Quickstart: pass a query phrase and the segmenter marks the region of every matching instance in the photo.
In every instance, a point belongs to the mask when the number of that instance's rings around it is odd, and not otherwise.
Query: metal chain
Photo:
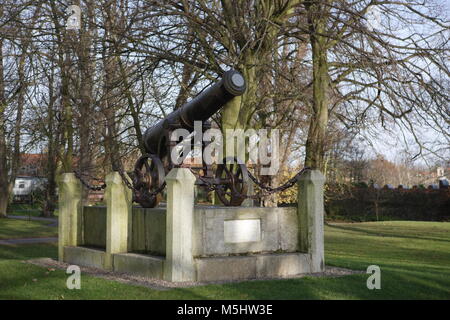
[[[88,189],[94,191],[100,191],[106,188],[106,184],[104,182],[103,184],[99,186],[95,186],[91,185],[84,180],[81,173],[75,170],[74,171],[75,177],[80,180],[81,183]],[[103,181],[102,180],[94,177],[90,177],[91,179],[99,181]]]
[[[301,170],[293,177],[287,181],[283,184],[275,188],[270,187],[265,185],[261,182],[249,172],[248,173],[250,178],[260,189],[265,191],[254,195],[245,195],[235,191],[231,192],[225,192],[226,195],[233,196],[237,195],[241,197],[252,199],[259,199],[271,195],[271,194],[281,192],[287,189],[292,187],[298,180],[301,175],[305,172],[311,168],[306,167]],[[198,173],[191,169],[191,173],[192,172],[204,183],[205,183],[209,191],[215,191],[223,188],[223,186],[214,184],[207,179],[202,177]]]
[[[134,192],[144,196],[145,197],[149,198],[149,199],[157,195],[163,191],[166,185],[166,182],[164,181],[161,186],[152,192],[141,192],[143,191],[134,187],[134,184],[130,183],[129,179],[126,177],[121,165],[119,166],[118,167],[118,172],[122,179],[125,185]]]
[[[125,175],[121,165],[120,164],[118,171],[119,175],[121,176],[122,180],[126,186],[134,192],[138,193],[146,198],[150,199],[154,197],[163,191],[166,185],[165,180],[162,185],[158,188],[152,192],[144,192],[141,190],[135,188],[134,186]],[[81,183],[88,189],[94,191],[100,191],[106,188],[106,182],[99,186],[95,186],[91,185],[83,179],[83,174],[78,171],[74,170],[75,177],[80,180]],[[94,177],[89,177],[93,180],[100,181],[104,181]]]
[[[126,186],[130,189],[134,191],[136,191],[136,188],[135,190],[134,186],[125,175],[125,173],[122,168],[122,165],[118,166],[118,172],[121,177],[122,180]]]
[[[226,195],[233,196],[237,195],[241,197],[253,199],[257,199],[268,196],[275,193],[281,192],[293,186],[297,182],[299,178],[305,171],[309,170],[311,168],[305,167],[294,176],[283,184],[275,188],[265,185],[260,181],[249,171],[248,174],[250,178],[260,189],[265,191],[254,195],[245,195],[235,191],[231,192],[225,192]],[[142,192],[142,190],[136,189],[126,176],[121,166],[118,166],[118,172],[126,186],[134,192],[149,198],[154,197],[163,191],[166,186],[165,180],[162,185],[152,192]],[[224,186],[214,184],[208,179],[201,176],[195,170],[191,169],[189,170],[195,175],[205,184],[209,191],[216,191],[219,189],[223,189]],[[106,184],[104,183],[99,186],[93,186],[85,181],[80,172],[74,170],[75,175],[85,187],[93,191],[100,191],[106,188]],[[92,180],[103,181],[101,180],[91,176]]]
[[[250,178],[257,186],[263,190],[266,190],[268,194],[277,193],[277,192],[281,192],[291,187],[296,184],[299,178],[302,174],[311,169],[308,167],[306,167],[301,170],[294,176],[283,184],[283,185],[273,188],[269,186],[267,186],[258,181],[257,178],[252,175],[251,172],[248,172]]]

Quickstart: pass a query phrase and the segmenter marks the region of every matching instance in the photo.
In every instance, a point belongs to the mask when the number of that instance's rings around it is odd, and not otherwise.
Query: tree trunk
[[[87,177],[92,176],[93,156],[91,146],[91,134],[93,127],[92,118],[94,110],[93,103],[93,74],[95,66],[92,60],[91,50],[92,46],[92,38],[94,33],[93,8],[91,1],[85,1],[87,9],[87,16],[88,24],[80,29],[80,40],[76,45],[76,49],[78,58],[79,74],[80,117],[78,120],[80,140],[79,141],[80,144],[78,170]],[[88,201],[89,190],[83,186],[83,201],[86,205]],[[89,178],[86,179],[89,183]]]
[[[147,153],[144,145],[142,129],[139,120],[139,111],[137,107],[134,103],[133,98],[132,92],[131,92],[128,80],[128,75],[121,60],[119,58],[118,63],[123,84],[124,89],[124,93],[126,96],[127,101],[133,121],[133,126],[135,131],[136,137],[141,154],[145,154]]]
[[[245,130],[249,127],[250,118],[255,107],[257,82],[256,79],[256,59],[251,52],[247,52],[242,66],[240,66],[239,70],[243,75],[246,81],[246,90],[243,95],[233,99],[224,106],[221,117],[221,122],[224,139],[224,156],[239,156],[242,160],[246,160],[247,156],[245,152],[245,146],[238,146],[236,143],[233,153],[227,154],[226,151],[226,145],[231,142],[231,137],[227,135],[227,130],[235,130],[240,129]]]
[[[3,41],[0,37],[0,217],[6,217],[6,213],[8,202],[9,195],[8,188],[8,177],[7,156],[6,135],[5,120],[6,98],[5,100],[4,83],[3,60]],[[2,13],[1,6],[0,7],[0,13]]]
[[[120,157],[117,139],[117,126],[116,111],[119,106],[120,95],[118,91],[120,71],[120,67],[118,61],[120,57],[117,53],[119,50],[117,40],[117,35],[120,29],[118,22],[116,4],[113,4],[106,9],[105,33],[103,47],[104,85],[103,112],[106,121],[105,148],[106,156],[110,163],[110,166],[113,171],[117,171],[121,169]]]
[[[45,202],[43,210],[43,215],[46,217],[53,217],[56,205],[57,198],[56,191],[56,182],[57,160],[56,154],[57,142],[57,136],[54,132],[56,128],[55,127],[55,120],[54,103],[56,98],[54,94],[54,75],[53,71],[54,69],[53,67],[48,78],[49,84],[48,86],[49,90],[49,101],[47,113],[47,129],[48,147],[46,175],[47,175],[47,185],[45,194],[46,196]]]
[[[20,154],[20,145],[22,125],[23,112],[25,101],[25,94],[27,86],[25,79],[25,61],[27,52],[28,44],[26,39],[23,45],[22,52],[19,60],[18,71],[18,82],[19,87],[17,99],[17,103],[16,120],[14,124],[14,140],[13,151],[11,160],[10,173],[8,187],[8,194],[12,195],[13,190],[17,174],[21,159]],[[12,200],[10,195],[9,200]]]
[[[73,112],[69,94],[70,86],[71,53],[69,47],[70,37],[69,30],[65,30],[63,25],[60,24],[60,18],[57,7],[55,2],[50,2],[52,17],[55,28],[57,51],[58,66],[61,72],[61,85],[60,89],[61,103],[61,108],[63,127],[64,132],[61,138],[61,147],[59,151],[61,160],[60,172],[72,172],[73,168],[73,149],[74,143]]]
[[[314,169],[324,170],[324,150],[326,129],[328,121],[328,102],[329,81],[328,70],[327,47],[326,38],[323,36],[326,25],[326,13],[321,14],[325,9],[317,8],[321,5],[314,5],[309,8],[311,16],[309,17],[310,31],[310,38],[312,49],[313,73],[313,95],[312,110],[306,145],[305,167],[316,168]]]

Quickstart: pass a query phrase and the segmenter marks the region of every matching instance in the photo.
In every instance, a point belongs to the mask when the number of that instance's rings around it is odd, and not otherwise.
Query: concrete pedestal
[[[132,191],[126,186],[118,172],[111,172],[106,178],[106,183],[107,187],[105,196],[107,205],[106,238],[105,268],[109,270],[113,270],[113,254],[118,253],[126,253],[128,250],[128,236],[129,220],[131,219],[132,197]]]
[[[60,179],[58,180],[59,196],[59,208],[58,231],[59,236],[58,241],[58,251],[59,261],[64,261],[64,246],[76,246],[81,244],[81,227],[82,205],[82,189],[80,181],[75,176],[73,173],[66,173],[61,175]]]
[[[164,265],[164,279],[171,282],[191,281],[195,281],[195,272],[194,261],[192,253],[194,208],[194,185],[196,178],[188,168],[173,168],[166,177],[167,189],[166,235],[166,259]]]
[[[306,171],[298,181],[298,207],[267,208],[261,207],[227,207],[194,205],[194,190],[195,176],[187,168],[175,168],[166,176],[167,190],[167,207],[145,209],[131,206],[131,193],[116,172],[107,176],[106,206],[84,211],[86,215],[103,215],[102,220],[89,217],[89,221],[104,221],[94,228],[85,228],[84,232],[95,232],[106,235],[106,248],[102,250],[80,247],[83,238],[79,220],[81,209],[81,184],[71,173],[61,178],[60,206],[61,210],[60,227],[59,258],[66,262],[95,267],[175,282],[194,281],[215,281],[286,277],[304,273],[320,272],[324,270],[323,216],[323,192],[324,176],[318,171]],[[104,243],[99,239],[83,235],[94,243]]]
[[[323,271],[325,266],[324,261],[324,233],[323,229],[324,221],[324,213],[323,190],[325,179],[319,170],[311,170],[304,173],[300,178],[298,184],[298,209],[299,251],[311,254],[311,272],[319,272]]]

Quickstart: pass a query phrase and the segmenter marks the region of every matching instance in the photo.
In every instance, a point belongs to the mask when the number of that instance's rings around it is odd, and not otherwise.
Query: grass
[[[38,206],[25,203],[14,203],[9,205],[7,214],[11,216],[32,216],[36,217],[41,215],[41,212]]]
[[[49,244],[39,245],[0,246],[0,299],[450,299],[450,223],[418,222],[376,222],[370,223],[340,224],[325,226],[326,264],[360,270],[366,270],[369,265],[375,264],[381,267],[381,290],[368,290],[366,286],[367,274],[360,274],[336,278],[323,278],[307,277],[299,279],[285,280],[256,281],[160,291],[120,283],[82,275],[82,290],[67,290],[65,284],[67,275],[61,270],[52,271],[20,262],[26,259],[40,257],[57,257],[57,246]]]
[[[49,222],[45,221],[35,221],[21,220],[1,218],[0,221],[0,239],[11,239],[24,238],[57,237],[57,228],[48,226]]]
[[[380,266],[382,273],[382,289],[375,293],[381,297],[386,298],[415,299],[450,299],[450,222],[416,222],[392,221],[390,222],[374,222],[330,225],[326,230],[326,260],[328,264],[355,269],[365,270],[369,264],[375,264]]]

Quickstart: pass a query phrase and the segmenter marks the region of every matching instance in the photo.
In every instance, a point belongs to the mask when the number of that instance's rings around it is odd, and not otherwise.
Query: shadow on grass
[[[33,244],[23,244],[19,245],[0,245],[0,260],[25,260],[44,257],[49,258],[57,259],[58,249],[56,244],[41,244],[37,245]]]
[[[33,221],[13,219],[3,218],[0,221],[0,239],[32,238],[47,237],[57,236],[57,229],[52,222],[44,221]]]
[[[437,238],[422,237],[418,236],[402,235],[397,235],[390,233],[385,233],[377,231],[373,231],[365,229],[366,228],[357,227],[345,226],[333,224],[326,224],[329,228],[341,230],[358,232],[373,236],[385,237],[400,238],[410,239],[423,240],[437,241],[446,242],[450,242],[450,240],[441,239]]]
[[[61,270],[45,278],[45,268],[23,266],[19,261],[11,261],[4,264],[2,259],[19,260],[41,257],[57,258],[57,245],[36,245],[0,246],[0,283],[5,283],[6,289],[0,292],[0,298],[31,299],[58,299],[62,295],[70,299],[237,299],[388,299],[450,299],[450,250],[447,250],[447,242],[436,239],[401,234],[410,230],[406,226],[400,228],[397,235],[386,234],[383,230],[376,232],[364,228],[345,226],[329,226],[337,231],[327,235],[325,244],[327,264],[354,269],[365,270],[369,264],[378,264],[381,269],[381,290],[369,290],[366,285],[369,274],[352,275],[335,278],[326,278],[306,277],[298,279],[256,281],[210,285],[188,288],[171,289],[166,291],[158,291],[150,289],[87,276],[83,277],[82,288],[79,292],[70,292],[65,287],[66,275]],[[429,235],[428,228],[423,228],[423,233]],[[30,282],[32,277],[38,278],[38,282]],[[430,242],[419,242],[414,240],[430,240]],[[356,232],[352,234],[344,230]],[[382,238],[383,234],[390,238]]]

